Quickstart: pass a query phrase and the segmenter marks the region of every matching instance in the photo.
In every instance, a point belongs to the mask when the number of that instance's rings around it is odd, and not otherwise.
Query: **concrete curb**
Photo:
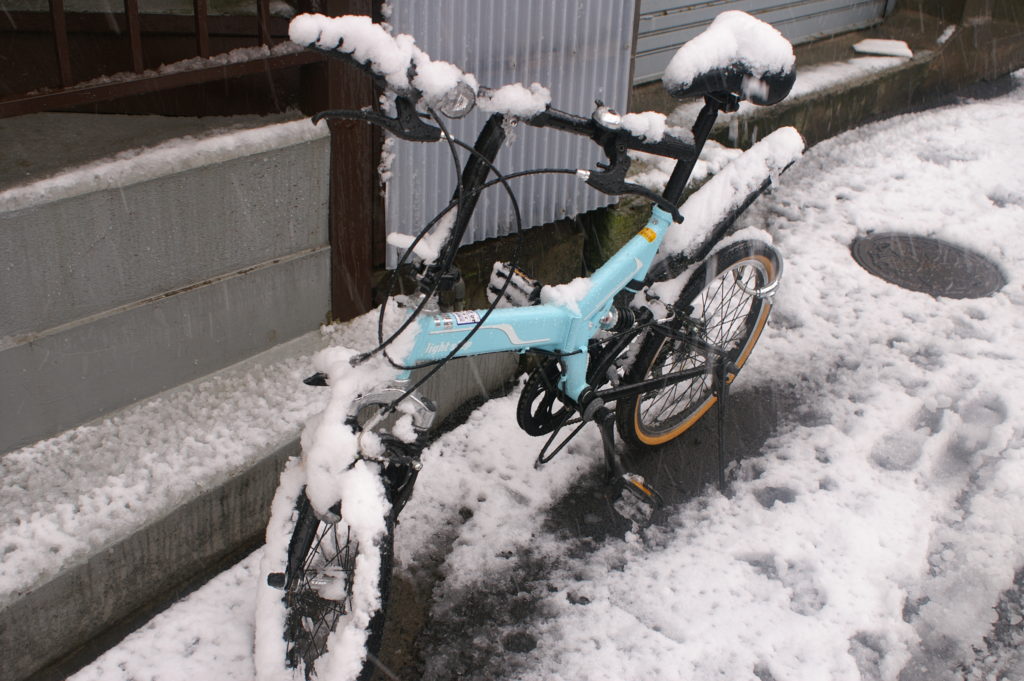
[[[252,467],[102,551],[21,597],[0,613],[0,650],[5,651],[0,680],[63,678],[78,666],[66,659],[71,656],[89,657],[89,643],[101,634],[131,621],[144,621],[195,577],[246,547],[257,547],[262,541],[272,499],[284,461],[300,451],[297,438],[273,448]]]

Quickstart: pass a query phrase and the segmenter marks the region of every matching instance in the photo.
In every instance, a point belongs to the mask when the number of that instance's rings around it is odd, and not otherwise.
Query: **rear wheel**
[[[669,338],[654,331],[648,334],[626,379],[628,384],[684,371],[702,369],[698,376],[619,401],[616,408],[618,430],[624,440],[634,445],[655,446],[676,438],[698,421],[717,401],[712,373],[716,365],[714,353],[706,348],[714,347],[731,367],[725,381],[731,382],[748,357],[765,325],[771,307],[770,298],[764,293],[776,284],[781,271],[781,260],[774,248],[762,242],[746,241],[730,245],[707,259],[686,283],[675,305],[680,323],[677,330],[690,334],[687,340]]]

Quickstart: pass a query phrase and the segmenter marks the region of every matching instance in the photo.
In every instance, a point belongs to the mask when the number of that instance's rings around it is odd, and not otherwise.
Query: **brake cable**
[[[381,415],[393,412],[399,403],[411,395],[432,377],[465,346],[481,327],[496,307],[500,297],[496,297],[474,327],[443,359],[430,363],[409,367],[397,363],[389,357],[381,345],[370,354],[380,351],[391,365],[402,370],[408,370],[433,365],[429,371],[398,397],[381,410]],[[485,162],[489,170],[496,175],[505,189],[512,204],[515,218],[517,238],[513,259],[518,261],[523,239],[522,219],[518,201],[503,175],[490,160],[480,154],[481,160]],[[458,169],[462,170],[455,150],[455,138],[449,134],[443,123],[428,106],[428,112],[442,131],[442,135],[453,152],[453,161]],[[403,324],[401,330],[392,335],[391,341],[407,327],[423,309],[439,285],[440,281],[436,282],[429,295],[425,295],[417,309]],[[500,292],[502,296],[511,282],[510,278],[505,283]],[[382,307],[379,329],[382,327],[384,310]],[[406,258],[411,251],[411,246],[406,252]],[[473,149],[471,153],[480,153]],[[420,238],[425,234],[421,231]]]
[[[441,119],[431,108],[427,107],[429,116],[441,131],[441,136],[449,146],[457,176],[457,195],[415,238],[405,251],[389,280],[388,299],[392,294],[399,269],[408,261],[416,246],[435,225],[454,208],[464,205],[465,189],[461,175],[462,167],[455,147],[460,146],[479,158],[496,177],[475,189],[472,193],[477,194],[497,184],[501,184],[512,203],[515,221],[517,238],[512,257],[512,267],[518,267],[524,235],[520,206],[514,192],[507,182],[511,179],[537,174],[566,174],[579,175],[575,169],[549,168],[520,171],[506,175],[500,172],[493,162],[467,143],[451,135]],[[398,363],[387,354],[386,347],[396,340],[415,320],[423,311],[440,286],[441,278],[437,278],[415,309],[387,339],[383,339],[383,330],[386,301],[382,307],[378,319],[378,346],[372,350],[358,355],[350,361],[354,366],[381,352],[392,367],[402,370],[410,370],[431,367],[430,371],[383,409],[381,415],[393,412],[399,403],[411,395],[431,378],[465,346],[480,329],[501,300],[511,283],[511,278],[507,278],[491,303],[472,330],[443,358],[410,366]],[[575,353],[557,353],[564,356]]]
[[[513,190],[507,185],[509,180],[537,174],[576,174],[577,170],[557,168],[549,168],[518,171],[504,176],[497,168],[470,145],[460,139],[449,137],[445,134],[446,138],[481,158],[498,177],[485,183],[472,192],[476,194],[501,183],[509,195],[517,212],[517,226],[516,233],[519,238],[513,256],[513,264],[517,267],[523,232],[521,218],[518,214],[517,202]],[[357,365],[383,350],[401,335],[424,309],[437,288],[436,283],[415,309],[387,339],[383,339],[383,311],[378,317],[378,347],[354,358],[353,363]],[[387,298],[392,296],[400,268],[407,263],[416,246],[431,228],[439,222],[450,210],[458,205],[457,200],[453,198],[441,212],[426,225],[407,248],[389,278]],[[450,357],[419,364],[414,367],[400,365],[388,358],[394,368],[405,370],[424,367],[446,362]],[[503,294],[507,289],[508,281],[498,293]],[[493,306],[487,309],[488,315]]]

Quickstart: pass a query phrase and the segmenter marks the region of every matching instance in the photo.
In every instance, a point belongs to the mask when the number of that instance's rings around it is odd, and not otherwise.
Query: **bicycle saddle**
[[[679,48],[666,69],[663,81],[670,95],[679,99],[727,92],[758,105],[770,105],[779,102],[789,94],[795,80],[795,59],[791,44],[772,26],[740,11],[727,11],[719,15],[706,30]]]

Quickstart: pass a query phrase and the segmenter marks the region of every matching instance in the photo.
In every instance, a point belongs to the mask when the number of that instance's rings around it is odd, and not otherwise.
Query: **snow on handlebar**
[[[451,63],[433,59],[416,45],[413,37],[406,34],[391,35],[382,25],[373,23],[369,16],[357,15],[330,17],[318,14],[301,14],[290,21],[289,36],[292,41],[304,47],[342,53],[383,80],[387,88],[414,101],[422,100],[425,104],[453,118],[464,116],[476,105],[488,113],[503,113],[526,119],[544,111],[550,103],[550,91],[534,82],[529,88],[517,83],[493,90],[481,87],[473,74],[465,72]]]
[[[462,88],[468,87],[474,98],[479,86],[474,76],[447,62],[433,60],[417,46],[411,36],[403,34],[392,36],[381,25],[373,23],[369,16],[356,15],[329,17],[317,14],[302,14],[291,20],[288,34],[292,41],[306,47],[313,47],[323,50],[336,50],[347,55],[385,80],[389,88],[400,94],[418,94],[432,107]]]

